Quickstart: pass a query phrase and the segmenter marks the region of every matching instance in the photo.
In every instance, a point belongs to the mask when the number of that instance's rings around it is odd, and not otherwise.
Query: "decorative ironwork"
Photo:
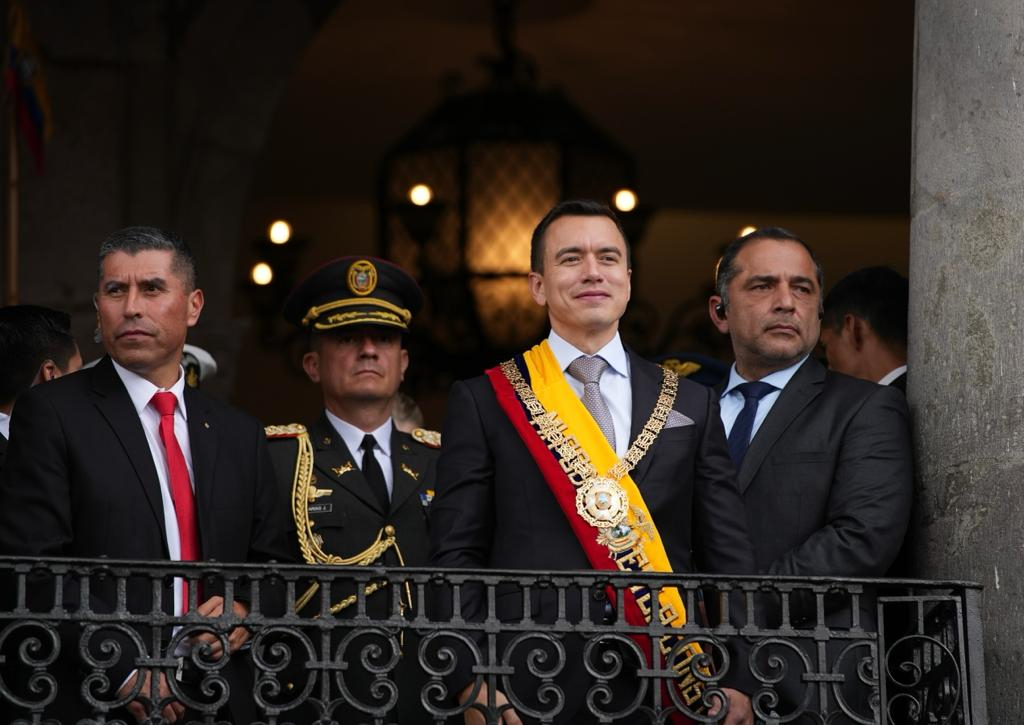
[[[661,575],[595,572],[520,572],[312,566],[0,558],[0,700],[10,723],[40,723],[74,712],[74,723],[132,722],[123,707],[133,699],[145,706],[149,723],[161,723],[162,707],[176,700],[188,708],[181,722],[210,724],[228,721],[238,696],[255,708],[257,723],[389,723],[401,712],[416,712],[416,722],[442,722],[475,706],[496,723],[500,709],[494,692],[501,691],[518,713],[541,723],[556,723],[582,711],[601,723],[632,715],[644,722],[665,723],[670,712],[681,711],[699,723],[722,721],[698,708],[723,701],[722,686],[746,679],[753,684],[752,699],[756,720],[767,723],[808,722],[986,725],[978,585],[968,583]],[[703,613],[681,629],[626,623],[622,595],[638,582],[653,590],[677,586],[689,611]],[[171,578],[182,577],[210,592],[224,592],[226,614],[215,617],[167,614]],[[703,683],[703,701],[693,706],[665,684],[686,670]],[[470,683],[457,680],[461,671],[487,692],[486,702],[460,706],[452,696]],[[118,698],[126,668],[154,674],[148,685]],[[250,631],[249,643],[235,653],[220,655],[237,625]],[[460,603],[466,591],[484,592],[482,612],[463,615]],[[320,592],[300,617],[291,603],[315,581]],[[332,601],[354,593],[355,604],[337,617],[329,613]],[[243,620],[230,607],[236,597],[247,602],[251,611]],[[664,657],[663,638],[678,635],[678,644]],[[407,610],[398,594],[409,586],[414,604]],[[149,592],[149,606],[138,612],[139,592]],[[694,642],[704,653],[682,662]],[[240,681],[232,673],[241,668],[251,675]],[[216,644],[194,644],[203,633]],[[367,584],[388,583],[369,595]],[[169,689],[156,689],[161,674]],[[96,594],[115,593],[114,601]]]

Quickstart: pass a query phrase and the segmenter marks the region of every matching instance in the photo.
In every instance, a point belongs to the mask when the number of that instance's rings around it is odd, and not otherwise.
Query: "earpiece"
[[[719,318],[724,319],[727,317],[726,308],[723,302],[719,302],[714,308],[716,314]]]

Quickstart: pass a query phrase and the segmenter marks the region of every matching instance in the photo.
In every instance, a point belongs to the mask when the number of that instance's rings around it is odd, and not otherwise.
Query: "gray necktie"
[[[608,367],[608,363],[601,357],[583,355],[572,361],[568,367],[568,372],[575,378],[584,384],[584,389],[582,401],[602,431],[612,448],[616,448],[613,418],[607,405],[601,394],[599,381],[604,370]]]

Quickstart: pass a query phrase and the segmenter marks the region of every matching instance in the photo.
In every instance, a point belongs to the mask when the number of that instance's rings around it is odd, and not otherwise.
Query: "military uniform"
[[[378,463],[390,454],[390,491],[364,474],[365,452],[351,449],[325,410],[309,425],[268,426],[267,433],[272,459],[280,482],[283,504],[291,513],[290,538],[297,561],[328,566],[426,566],[429,547],[428,512],[433,493],[440,434],[419,428],[411,434],[397,430],[389,419],[374,432],[389,431],[387,447],[378,439]],[[327,263],[300,284],[287,300],[284,313],[287,320],[318,335],[345,334],[344,328],[396,328],[405,333],[412,316],[423,301],[417,284],[400,268],[382,260],[352,256]],[[351,700],[382,708],[390,693],[371,694],[374,676],[359,665],[363,647],[372,642],[353,640],[339,656],[338,647],[351,629],[340,627],[332,633],[331,656],[349,664],[345,674],[346,702],[329,713],[336,722],[369,722],[375,715],[352,705]],[[386,715],[406,724],[424,720],[419,698],[425,678],[417,664],[418,638],[409,630],[402,637],[402,656],[389,673],[398,690],[397,708]],[[327,608],[338,618],[356,617],[357,586],[352,580],[340,576],[332,582],[329,601],[319,586],[297,585],[296,611],[308,617],[318,616]],[[366,615],[375,620],[386,620],[397,610],[413,617],[416,607],[414,586],[382,587],[371,581],[365,583]],[[285,679],[285,689],[304,688],[310,676],[301,661]],[[333,685],[330,693],[321,693],[318,679],[310,697],[340,697]],[[295,716],[315,719],[320,715],[312,708]],[[310,631],[315,649],[319,650],[319,632]],[[351,426],[338,409],[334,420]],[[388,644],[381,639],[377,641],[388,653]],[[371,404],[384,400],[386,392]]]
[[[427,514],[434,492],[435,468],[440,446],[440,435],[420,428],[410,434],[392,428],[391,445],[393,488],[389,510],[384,511],[357,464],[357,460],[325,416],[309,426],[270,426],[267,430],[271,454],[279,480],[292,483],[288,490],[288,505],[293,513],[290,532],[297,560],[315,564],[339,564],[341,559],[355,565],[426,566],[429,543]],[[395,541],[375,557],[374,543],[391,539]],[[376,603],[371,596],[367,601],[369,615],[376,616]],[[388,616],[385,608],[380,616]]]

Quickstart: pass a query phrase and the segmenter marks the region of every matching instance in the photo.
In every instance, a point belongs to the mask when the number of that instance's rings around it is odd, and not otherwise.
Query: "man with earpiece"
[[[822,308],[823,271],[809,246],[791,232],[775,227],[757,230],[729,244],[717,266],[715,293],[709,299],[709,315],[720,332],[730,335],[736,361],[721,389],[720,410],[745,504],[759,572],[779,576],[882,577],[898,553],[908,523],[912,494],[912,455],[905,398],[898,390],[830,371],[809,355],[818,340]],[[868,677],[856,668],[866,651],[841,656],[829,647],[827,665],[820,674],[842,674],[841,696],[857,715],[871,718]],[[849,596],[826,597],[824,621],[820,621],[814,596],[790,595],[790,622],[798,627],[850,628],[855,619]],[[802,661],[817,662],[816,650],[808,637],[808,660],[790,655],[789,671],[777,688],[784,701],[777,706],[780,715],[790,714],[811,690],[810,708],[815,708],[815,687],[803,681],[808,673]],[[869,630],[876,628],[875,601],[867,594],[859,599],[859,625]],[[778,625],[780,611],[769,616],[769,625]]]

